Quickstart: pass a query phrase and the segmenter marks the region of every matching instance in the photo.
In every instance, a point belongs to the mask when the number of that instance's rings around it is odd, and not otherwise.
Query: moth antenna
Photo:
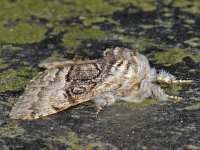
[[[172,99],[178,100],[182,100],[184,98],[177,96],[173,96],[167,95],[167,98]]]

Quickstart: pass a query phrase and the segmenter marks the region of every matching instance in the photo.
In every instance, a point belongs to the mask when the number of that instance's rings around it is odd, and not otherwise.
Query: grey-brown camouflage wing
[[[74,64],[70,62],[68,65],[62,66],[57,67],[48,69],[43,72],[38,74],[30,83],[26,88],[24,94],[19,97],[18,101],[13,108],[10,114],[11,118],[18,119],[27,119],[29,120],[38,118],[59,112],[70,107],[89,100],[94,97],[97,91],[94,88],[97,84],[102,78],[101,65],[94,63],[90,63]]]

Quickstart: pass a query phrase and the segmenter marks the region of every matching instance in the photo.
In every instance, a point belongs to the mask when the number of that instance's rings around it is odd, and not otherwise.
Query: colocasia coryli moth
[[[47,70],[44,71],[37,74],[35,78],[32,79],[30,83],[26,88],[22,96],[21,95],[12,110],[10,116],[14,119],[29,119],[27,120],[35,119],[59,112],[68,108],[90,100],[94,101],[98,109],[97,114],[105,106],[111,105],[120,100],[130,102],[140,102],[149,97],[154,96],[159,99],[164,101],[169,98],[176,99],[181,99],[177,96],[170,96],[164,93],[162,89],[155,83],[186,83],[193,82],[190,80],[176,80],[174,76],[163,70],[158,71],[154,68],[151,68],[147,59],[144,55],[138,53],[134,50],[116,47],[117,48],[109,48],[104,51],[104,57],[97,60],[83,60],[75,58],[74,60],[57,61],[49,63],[42,63],[39,65]]]

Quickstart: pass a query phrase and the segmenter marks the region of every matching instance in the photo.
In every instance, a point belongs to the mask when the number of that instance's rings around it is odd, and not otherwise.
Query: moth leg
[[[170,83],[192,83],[194,81],[192,80],[175,80]]]
[[[158,74],[157,73],[157,78],[156,78],[159,83],[169,83],[169,84],[176,80],[176,77],[173,75],[163,70],[160,70]]]
[[[158,79],[156,80],[160,83],[165,83],[169,84],[174,83],[191,83],[194,81],[192,80],[176,80],[175,76],[163,70],[161,70],[158,74],[156,79]]]
[[[98,116],[102,109],[103,111],[103,108],[101,107],[99,107],[96,112],[96,118]]]
[[[111,92],[107,92],[109,93],[104,93],[100,95],[99,95],[94,99],[93,100],[97,107],[96,115],[98,115],[101,111],[103,108],[103,107],[108,106],[109,106],[115,103],[117,99],[116,98],[115,94]]]
[[[129,102],[141,102],[145,99],[153,95],[157,98],[163,101],[166,101],[167,100],[167,96],[164,92],[160,87],[160,86],[157,85],[150,82],[146,80],[143,80],[140,85],[140,89],[139,87],[138,91],[133,91],[135,90],[130,91],[128,94],[121,98],[121,100],[123,100]]]
[[[178,96],[173,96],[165,94],[163,90],[162,91],[161,87],[155,84],[152,84],[152,91],[155,96],[159,99],[165,101],[168,99],[173,99],[180,100],[183,98]]]
[[[167,93],[166,95],[163,90],[160,86],[159,86],[155,84],[151,83],[151,90],[154,96],[160,100],[165,101],[168,99]]]
[[[140,94],[143,99],[146,98],[147,98],[153,95],[160,100],[165,101],[168,99],[167,94],[165,94],[163,90],[160,86],[145,80],[144,79],[141,83],[139,90],[139,96]]]

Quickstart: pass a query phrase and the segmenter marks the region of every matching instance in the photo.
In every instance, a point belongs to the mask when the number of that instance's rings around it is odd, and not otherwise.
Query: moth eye
[[[86,88],[84,87],[76,87],[74,88],[73,88],[72,92],[75,94],[81,94],[85,92],[86,90]]]

